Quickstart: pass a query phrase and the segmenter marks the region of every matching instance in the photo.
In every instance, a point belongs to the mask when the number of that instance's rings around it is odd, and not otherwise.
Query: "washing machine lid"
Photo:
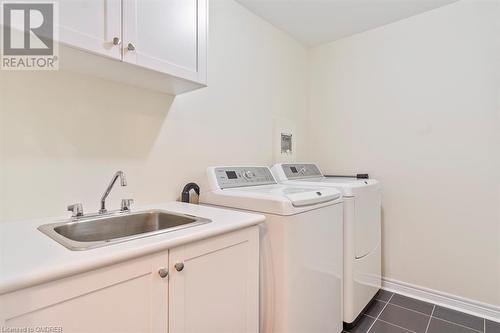
[[[295,207],[299,207],[313,205],[335,200],[341,198],[341,192],[335,189],[329,188],[298,187],[279,184],[272,185],[267,185],[251,187],[242,187],[235,189],[224,190],[229,191],[233,194],[231,195],[252,196],[267,200],[273,200],[277,201],[288,200]]]
[[[209,190],[200,194],[200,202],[209,204],[281,215],[291,215],[306,210],[315,209],[320,205],[340,203],[343,195],[339,190],[327,187],[293,186],[276,183],[268,167],[212,167],[207,170],[209,182]]]
[[[345,197],[350,197],[355,196],[361,193],[370,187],[379,188],[379,181],[372,179],[341,178],[333,177],[323,177],[319,178],[300,179],[281,182],[285,184],[293,186],[309,186],[328,187],[332,187],[337,189],[341,191]]]

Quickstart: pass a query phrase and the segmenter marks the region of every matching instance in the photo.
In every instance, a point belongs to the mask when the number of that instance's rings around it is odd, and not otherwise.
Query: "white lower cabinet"
[[[176,248],[170,251],[169,317],[169,333],[233,333],[258,332],[259,256],[258,228],[254,228],[246,231],[228,234],[203,241]]]
[[[32,329],[36,332],[40,327],[61,327],[62,332],[160,332],[165,330],[166,321],[168,282],[158,277],[158,267],[168,267],[168,251],[160,254],[125,262],[93,271],[36,286],[0,296],[1,326]],[[160,316],[156,317],[157,312]]]
[[[0,296],[0,327],[27,329],[39,332],[48,327],[60,328],[60,332],[104,332],[174,332],[208,333],[213,332],[258,332],[258,267],[259,249],[258,226],[241,230],[184,245],[170,250],[21,290]],[[162,278],[158,272],[162,269],[168,270],[169,275]]]

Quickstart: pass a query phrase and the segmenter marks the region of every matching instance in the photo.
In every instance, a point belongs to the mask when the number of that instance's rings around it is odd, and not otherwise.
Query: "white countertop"
[[[0,223],[0,295],[5,293],[98,268],[126,260],[165,250],[179,245],[258,224],[266,220],[263,215],[253,214],[223,209],[177,202],[172,202],[163,204],[151,205],[132,209],[138,211],[150,209],[160,209],[183,214],[189,214],[210,219],[211,223],[180,230],[83,251],[71,251],[39,231],[37,227],[43,224],[58,222],[62,220],[68,220],[69,217],[47,218],[35,220]]]

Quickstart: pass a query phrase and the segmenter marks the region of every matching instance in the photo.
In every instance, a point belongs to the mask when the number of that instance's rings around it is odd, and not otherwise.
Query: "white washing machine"
[[[342,217],[343,211],[341,192],[332,188],[293,186],[277,184],[268,167],[212,167],[207,170],[209,189],[200,193],[200,203],[261,213],[266,216],[266,222],[261,226],[260,317],[260,333],[318,333],[333,332],[337,333],[342,331],[342,313],[343,243]]]
[[[277,164],[272,167],[272,171],[275,177],[280,183],[295,186],[319,186],[336,188],[343,192],[344,208],[344,266],[343,321],[347,324],[353,323],[381,287],[381,194],[379,182],[373,179],[366,179],[331,177],[324,177],[318,167],[314,164]]]

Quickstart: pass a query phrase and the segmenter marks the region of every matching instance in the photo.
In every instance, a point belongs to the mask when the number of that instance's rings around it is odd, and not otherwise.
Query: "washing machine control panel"
[[[259,185],[276,184],[276,182],[269,168],[265,167],[217,167],[215,170],[215,176],[220,189]]]
[[[321,177],[322,175],[318,167],[314,164],[282,164],[283,171],[288,179],[297,179],[306,178]]]

